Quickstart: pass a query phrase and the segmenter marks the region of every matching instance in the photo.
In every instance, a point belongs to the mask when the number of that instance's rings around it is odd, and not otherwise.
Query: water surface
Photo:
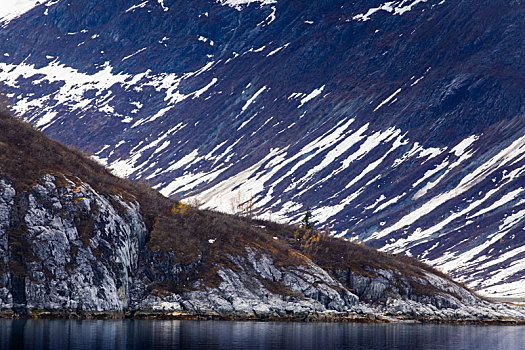
[[[139,320],[105,321],[35,320],[0,320],[0,349],[225,349],[229,350],[242,349],[409,349],[417,350],[448,349],[478,350],[482,349],[499,350],[525,350],[525,326],[468,326],[446,325],[305,323],[222,322],[216,321],[181,321]]]

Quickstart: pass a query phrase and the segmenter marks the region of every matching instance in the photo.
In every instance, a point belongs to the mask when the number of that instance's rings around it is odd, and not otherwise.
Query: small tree
[[[311,220],[312,214],[308,205],[304,216],[302,220],[301,221],[301,227],[308,230],[313,228],[313,225],[310,220]]]
[[[196,197],[192,197],[188,202],[188,205],[193,208],[198,209],[200,208],[201,204],[200,200]]]
[[[0,112],[9,112],[9,109],[8,104],[9,106],[8,99],[2,94],[0,94]]]

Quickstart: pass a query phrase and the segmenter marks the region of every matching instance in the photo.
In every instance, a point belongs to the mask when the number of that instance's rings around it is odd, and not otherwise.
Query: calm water
[[[456,349],[525,350],[525,327],[502,326],[405,325],[399,324],[328,324],[232,322],[196,321],[70,321],[55,320],[50,321],[0,320],[0,349],[228,349],[370,349]]]

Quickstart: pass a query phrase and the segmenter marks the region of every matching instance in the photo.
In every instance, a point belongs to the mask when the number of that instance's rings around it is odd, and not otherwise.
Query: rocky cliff
[[[65,317],[201,317],[257,319],[328,320],[391,320],[395,318],[441,321],[486,322],[524,322],[524,309],[488,303],[435,270],[411,258],[391,255],[331,237],[326,233],[203,210],[163,197],[153,190],[112,176],[104,167],[85,157],[81,153],[49,140],[31,127],[1,112],[0,127],[0,310],[2,316]]]

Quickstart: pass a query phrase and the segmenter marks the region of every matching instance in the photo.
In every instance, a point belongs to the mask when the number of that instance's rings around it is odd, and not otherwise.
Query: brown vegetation
[[[88,183],[98,192],[102,194],[120,194],[127,200],[137,199],[140,203],[150,228],[155,217],[171,208],[172,201],[164,197],[156,191],[143,184],[133,182],[112,175],[107,168],[91,159],[84,153],[74,148],[49,139],[41,132],[37,130],[27,123],[14,118],[4,109],[0,108],[0,174],[10,179],[18,193],[24,191],[33,186],[45,174],[63,175],[73,179],[77,177]]]
[[[370,277],[378,277],[371,273],[372,269],[389,269],[400,273],[406,276],[423,277],[424,271],[437,275],[451,281],[447,275],[418,260],[402,254],[389,254],[366,246],[330,236],[328,230],[322,231],[314,229],[307,230],[302,228],[289,226],[266,221],[258,221],[259,224],[267,227],[269,231],[274,232],[289,242],[291,248],[300,252],[327,271],[338,271],[349,269],[355,273]],[[438,290],[431,285],[423,285],[409,278],[414,294],[423,295],[434,295]]]

